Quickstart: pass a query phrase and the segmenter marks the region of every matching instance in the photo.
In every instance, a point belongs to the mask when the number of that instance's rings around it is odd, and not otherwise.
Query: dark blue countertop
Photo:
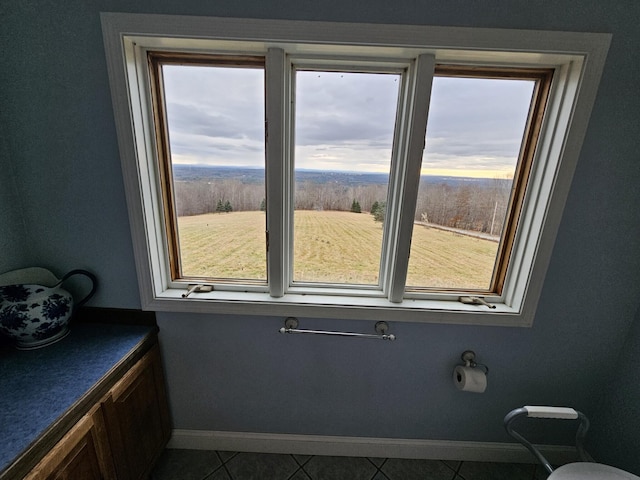
[[[156,331],[156,327],[129,325],[101,324],[75,324],[66,338],[52,345],[37,350],[20,351],[5,344],[0,346],[0,471],[4,470],[26,449],[46,431],[49,426],[63,415],[115,366],[151,334]]]

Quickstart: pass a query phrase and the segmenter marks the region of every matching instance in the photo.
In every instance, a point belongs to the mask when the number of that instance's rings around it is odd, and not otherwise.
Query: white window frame
[[[381,25],[110,13],[101,13],[101,20],[142,306],[144,310],[271,315],[513,326],[528,326],[532,324],[560,220],[591,113],[611,37],[607,34],[395,25]],[[417,115],[411,131],[401,136],[398,148],[410,152],[406,158],[421,160],[427,111],[410,106],[428,104],[435,63],[513,67],[555,68],[555,72],[509,264],[502,295],[485,297],[495,308],[459,303],[457,294],[404,293],[403,272],[383,279],[383,294],[371,295],[371,289],[303,288],[287,286],[290,253],[286,248],[291,226],[288,214],[291,200],[286,187],[290,173],[289,103],[291,62],[296,59],[321,64],[376,62],[386,66],[410,65],[409,93],[419,97],[407,100],[408,115]],[[268,220],[270,243],[268,272],[270,289],[231,285],[183,298],[187,283],[171,281],[161,190],[157,168],[155,134],[146,57],[147,50],[265,55],[266,61],[266,118],[281,118],[279,125],[270,124],[267,156],[283,158],[279,168],[267,167],[268,205]],[[390,222],[401,235],[411,234],[413,212],[392,212]],[[395,263],[409,254],[409,242],[395,241],[389,261]],[[411,186],[394,191],[396,195],[412,195]]]

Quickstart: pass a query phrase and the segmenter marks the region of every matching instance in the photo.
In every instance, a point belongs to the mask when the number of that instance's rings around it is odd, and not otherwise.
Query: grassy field
[[[294,250],[294,279],[301,281],[377,284],[382,240],[382,225],[374,221],[372,215],[343,212],[296,211],[294,221],[295,227]],[[178,218],[183,274],[189,276],[206,276],[262,280],[266,279],[265,226],[265,212],[234,212],[226,214],[208,214]],[[414,232],[407,284],[415,286],[474,288],[488,288],[498,243],[416,225]]]

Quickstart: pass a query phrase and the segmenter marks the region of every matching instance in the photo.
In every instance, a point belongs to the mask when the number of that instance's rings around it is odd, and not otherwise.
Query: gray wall
[[[23,267],[28,264],[27,253],[25,219],[22,213],[21,197],[18,192],[14,170],[13,160],[8,151],[6,135],[3,131],[3,124],[0,124],[0,273]]]
[[[636,473],[640,472],[640,443],[638,437],[640,430],[640,386],[638,370],[638,361],[640,357],[640,308],[626,342],[621,350],[616,372],[610,376],[599,405],[595,412],[596,421],[589,437],[591,441],[590,448],[601,455],[602,461],[610,464],[619,465],[628,470]]]
[[[500,422],[506,411],[526,403],[569,404],[593,414],[600,404],[595,394],[609,384],[618,365],[618,355],[640,304],[640,164],[638,152],[640,98],[637,94],[640,3],[634,1],[486,1],[344,0],[318,1],[297,0],[141,1],[39,1],[2,2],[0,36],[3,53],[0,57],[0,124],[5,135],[1,159],[13,167],[16,189],[0,195],[0,218],[11,226],[2,228],[1,244],[18,252],[17,260],[49,267],[57,273],[80,267],[95,271],[102,281],[93,306],[132,308],[140,307],[98,12],[115,11],[270,18],[611,32],[613,40],[585,142],[565,210],[533,329],[405,324],[391,324],[399,339],[393,343],[278,335],[281,317],[158,314],[175,428],[241,431],[491,441],[507,441]],[[471,347],[491,369],[488,390],[483,396],[456,392],[449,376],[462,351]],[[367,321],[301,319],[308,328],[359,330],[372,327]],[[21,262],[2,259],[0,267],[9,270]],[[569,441],[560,437],[541,439],[548,443]],[[23,239],[29,243],[29,253],[19,251]],[[26,231],[21,231],[20,218],[27,218]],[[637,389],[621,392],[637,398]]]

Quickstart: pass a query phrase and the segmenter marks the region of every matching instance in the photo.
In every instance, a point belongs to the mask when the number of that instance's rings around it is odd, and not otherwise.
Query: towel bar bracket
[[[297,329],[299,325],[299,322],[297,318],[293,317],[287,317],[285,320],[285,328],[288,329]]]

